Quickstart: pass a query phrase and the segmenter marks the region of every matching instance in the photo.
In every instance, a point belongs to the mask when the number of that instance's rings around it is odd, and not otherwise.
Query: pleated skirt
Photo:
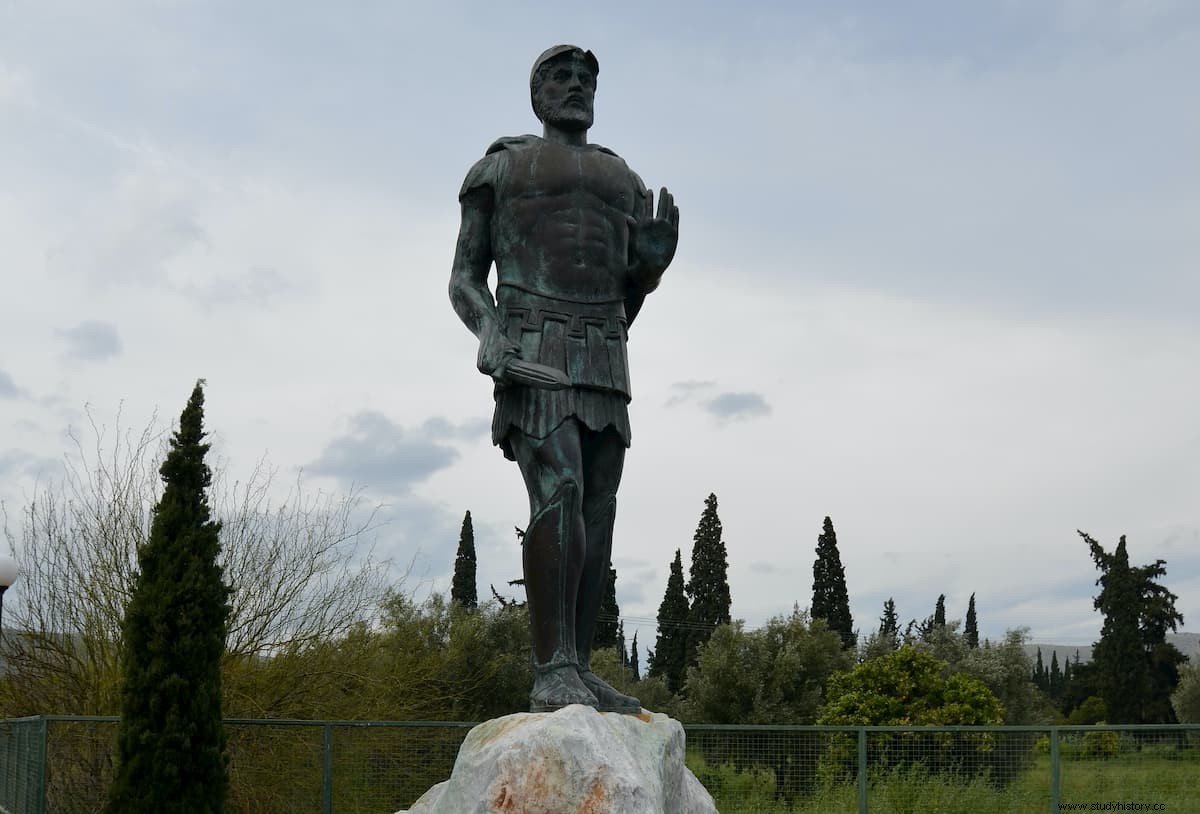
[[[495,394],[496,405],[492,425],[492,439],[508,459],[515,460],[508,438],[511,431],[518,430],[531,438],[544,439],[570,417],[574,417],[588,430],[599,432],[610,426],[618,433],[627,448],[631,445],[631,435],[626,396],[614,391],[575,387],[558,390],[549,390],[520,386],[497,387]]]

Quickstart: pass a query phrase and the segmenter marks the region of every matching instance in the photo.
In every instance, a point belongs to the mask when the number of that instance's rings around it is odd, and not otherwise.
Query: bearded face
[[[541,122],[566,130],[587,130],[592,126],[594,115],[594,98],[597,78],[587,62],[579,54],[565,54],[542,65],[535,76],[532,95],[535,113]]]

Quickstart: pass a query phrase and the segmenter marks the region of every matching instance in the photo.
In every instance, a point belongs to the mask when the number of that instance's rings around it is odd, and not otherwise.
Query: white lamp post
[[[0,554],[0,638],[3,634],[2,618],[3,606],[3,595],[7,590],[15,581],[19,573],[19,569],[17,563],[13,557],[8,555]]]

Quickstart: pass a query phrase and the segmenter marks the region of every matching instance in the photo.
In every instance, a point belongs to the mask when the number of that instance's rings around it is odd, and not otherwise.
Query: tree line
[[[221,717],[482,720],[526,709],[530,676],[528,615],[522,603],[499,596],[479,602],[472,517],[464,515],[449,596],[413,597],[371,555],[372,512],[354,495],[343,498],[308,494],[300,484],[282,503],[270,502],[273,472],[264,465],[247,482],[231,484],[206,461],[202,383],[197,384],[168,442],[152,431],[122,436],[107,450],[98,431],[96,450],[56,488],[40,488],[23,509],[17,534],[5,531],[23,566],[12,634],[1,641],[0,713],[7,717],[38,714],[121,714],[117,753],[94,764],[116,766],[109,811],[220,811],[225,801],[251,792],[226,778]],[[1166,564],[1132,565],[1124,537],[1111,552],[1080,531],[1099,574],[1095,606],[1105,620],[1091,663],[1031,660],[1024,652],[1024,630],[1009,631],[1000,642],[981,641],[974,593],[960,630],[940,595],[928,616],[902,625],[892,597],[866,635],[854,625],[836,531],[827,516],[816,539],[812,599],[752,629],[732,618],[727,549],[715,494],[708,495],[693,537],[687,580],[680,548],[670,563],[653,649],[627,648],[617,598],[617,573],[610,568],[593,669],[616,687],[684,721],[737,724],[1021,724],[1060,721],[1131,723],[1200,721],[1200,675],[1164,638],[1183,621],[1162,581]]]
[[[730,695],[708,704],[715,659],[706,674],[701,652],[723,648],[750,660],[756,637],[780,640],[803,627],[807,635],[834,634],[852,664],[871,664],[906,648],[931,654],[942,661],[948,677],[960,669],[990,678],[996,695],[1005,699],[1007,723],[1099,723],[1162,724],[1197,719],[1197,669],[1164,637],[1184,622],[1175,605],[1176,597],[1159,582],[1166,572],[1163,560],[1142,567],[1130,564],[1124,535],[1111,553],[1085,532],[1079,532],[1100,575],[1094,604],[1104,623],[1091,661],[1059,664],[1056,651],[1045,665],[1039,648],[1035,662],[1024,655],[1025,630],[1010,631],[1001,643],[980,640],[976,593],[970,595],[963,622],[947,619],[946,595],[937,596],[931,614],[901,626],[894,598],[885,600],[877,628],[863,635],[852,618],[845,572],[832,519],[825,517],[816,543],[811,600],[807,611],[773,619],[759,630],[748,630],[739,622],[732,622],[727,553],[715,493],[707,496],[693,540],[688,579],[684,579],[682,550],[676,549],[657,616],[655,649],[646,651],[647,675],[641,675],[635,642],[632,656],[627,650],[615,592],[616,572],[611,568],[603,617],[607,624],[596,645],[614,650],[616,665],[629,671],[626,691],[663,699],[671,710],[686,716],[705,708],[705,720],[735,723],[764,717],[746,709],[746,700],[764,692],[763,673],[730,662],[722,667],[743,676],[742,701]],[[474,582],[473,540],[467,536],[468,511],[455,568],[454,585]],[[812,722],[816,706],[809,704],[809,721],[796,717],[796,707],[781,703],[788,716],[772,718],[783,723]],[[825,654],[826,664],[843,664],[831,651]],[[828,677],[834,673],[818,667],[813,674]],[[826,689],[820,681],[813,689],[819,697]],[[713,642],[721,625],[730,627]]]

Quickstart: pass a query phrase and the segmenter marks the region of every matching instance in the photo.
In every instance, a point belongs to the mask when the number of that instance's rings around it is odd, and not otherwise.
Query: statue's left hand
[[[636,282],[645,290],[652,290],[657,284],[659,279],[672,260],[676,250],[678,238],[679,210],[666,187],[660,189],[657,214],[654,218],[646,217],[639,220],[629,215],[630,239],[634,254],[633,273]],[[647,191],[645,212],[653,212],[653,192]]]

